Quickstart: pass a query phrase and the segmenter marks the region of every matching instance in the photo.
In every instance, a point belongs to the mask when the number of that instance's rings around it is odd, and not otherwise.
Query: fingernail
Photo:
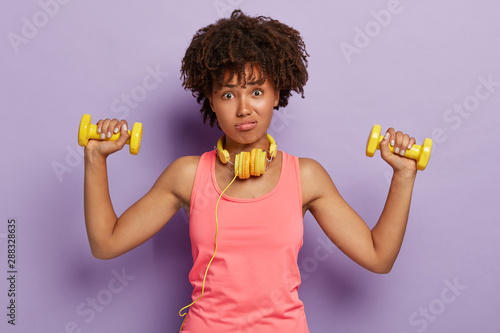
[[[390,135],[389,133],[386,133],[384,138],[385,140],[389,139]]]
[[[392,145],[390,146],[394,146],[395,144],[395,140],[391,140],[390,144]]]
[[[97,128],[97,133],[101,133],[101,128],[99,128],[101,127]]]
[[[405,155],[405,150],[403,150],[405,149],[401,150],[400,155],[403,156]]]
[[[128,129],[126,124],[123,125],[123,130],[127,131]]]
[[[119,128],[115,128],[113,132],[114,132],[114,134],[118,133],[119,132]]]
[[[106,137],[105,133],[101,133],[101,136],[100,134],[101,139],[105,139]]]
[[[109,131],[108,130],[107,137],[110,138],[112,137],[112,133]]]
[[[410,150],[412,146],[410,143],[408,146],[408,150]]]
[[[397,155],[399,152],[399,147],[396,147],[394,151]]]

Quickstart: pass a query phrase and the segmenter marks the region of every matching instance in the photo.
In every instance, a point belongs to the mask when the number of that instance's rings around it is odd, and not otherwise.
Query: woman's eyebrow
[[[248,85],[252,86],[257,85],[261,85],[264,83],[260,81],[262,80],[255,80],[257,81],[246,82],[245,86],[246,85]],[[240,86],[239,84],[223,84],[222,87],[230,88],[234,88]]]

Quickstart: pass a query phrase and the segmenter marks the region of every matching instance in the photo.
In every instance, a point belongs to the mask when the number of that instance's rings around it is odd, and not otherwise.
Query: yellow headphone
[[[271,160],[277,155],[277,146],[275,141],[270,134],[266,134],[269,141],[270,147],[268,151],[257,148],[252,149],[251,152],[241,152],[235,155],[234,170],[240,179],[246,179],[252,176],[259,176],[265,173],[267,167],[266,162],[268,162],[267,153],[271,156]],[[218,155],[222,163],[226,164],[227,163],[233,164],[230,160],[230,153],[222,147],[225,140],[225,134],[218,140],[217,149]]]

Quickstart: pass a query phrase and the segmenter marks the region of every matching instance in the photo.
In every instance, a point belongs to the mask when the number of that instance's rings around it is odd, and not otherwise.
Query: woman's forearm
[[[117,219],[116,215],[113,208],[109,192],[106,158],[100,155],[86,152],[85,157],[84,194],[84,208],[86,228],[90,246],[94,256],[98,258],[105,258],[106,256],[104,252],[109,245]]]
[[[389,273],[399,253],[403,240],[407,225],[413,188],[416,174],[404,174],[395,172],[392,179],[386,203],[378,222],[372,230],[372,235],[375,251],[382,270]]]

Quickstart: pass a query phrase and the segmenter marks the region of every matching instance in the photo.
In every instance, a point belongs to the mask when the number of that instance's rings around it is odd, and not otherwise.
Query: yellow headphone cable
[[[236,179],[238,175],[238,170],[235,170],[235,174],[232,180],[221,193],[218,198],[215,209],[215,218],[216,224],[214,252],[206,268],[204,276],[202,285],[202,289],[200,297],[195,300],[188,305],[184,307],[179,310],[179,316],[184,317],[184,319],[181,325],[179,332],[181,332],[183,326],[186,319],[187,312],[183,313],[181,312],[194,304],[202,298],[204,294],[205,283],[208,271],[209,268],[212,262],[215,257],[217,250],[217,246],[218,224],[218,207],[220,200],[225,192],[233,183]]]

